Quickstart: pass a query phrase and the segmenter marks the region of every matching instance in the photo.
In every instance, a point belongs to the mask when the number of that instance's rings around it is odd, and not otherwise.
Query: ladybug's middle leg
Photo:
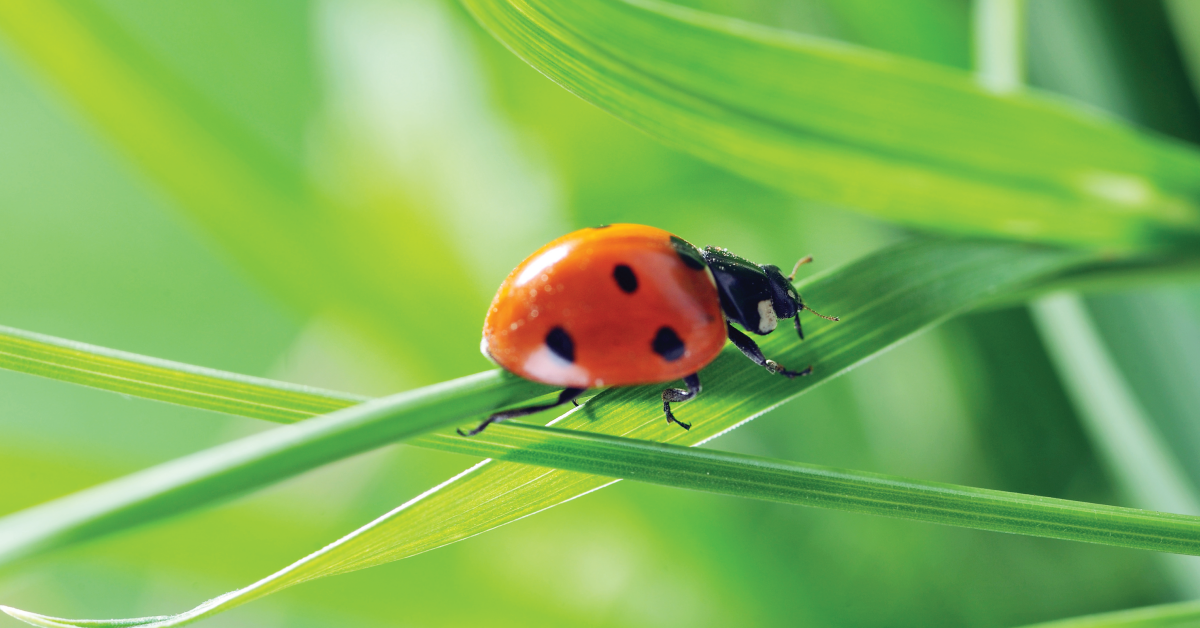
[[[587,389],[581,388],[566,388],[559,395],[557,400],[551,403],[530,406],[494,413],[475,428],[465,433],[460,429],[456,430],[460,436],[473,436],[481,432],[490,424],[517,417],[529,415],[561,405],[569,401],[573,401]]]
[[[764,367],[771,373],[782,374],[790,379],[799,376],[811,374],[811,365],[798,372],[788,370],[773,360],[766,359],[757,344],[749,337],[727,322],[727,332],[729,338],[745,356],[757,364]]]
[[[690,430],[691,424],[678,421],[674,416],[670,407],[670,402],[680,402],[692,399],[701,391],[701,386],[698,374],[693,374],[682,379],[688,388],[687,390],[672,388],[665,389],[662,393],[663,407],[668,424],[673,422],[678,424],[686,430]]]

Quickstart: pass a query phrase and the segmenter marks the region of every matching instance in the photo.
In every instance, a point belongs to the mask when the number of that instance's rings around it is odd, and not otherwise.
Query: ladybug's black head
[[[774,309],[778,318],[792,318],[805,308],[799,295],[788,278],[783,276],[779,267],[772,265],[761,265],[760,267],[770,281]]]
[[[729,320],[737,323],[747,331],[761,335],[768,334],[777,327],[778,320],[797,317],[795,325],[798,335],[804,338],[797,314],[807,308],[793,286],[790,277],[785,277],[776,265],[757,265],[726,250],[709,246],[703,250],[702,255],[716,282],[723,311]]]
[[[798,296],[790,283],[775,266],[759,266],[726,250],[710,246],[705,248],[702,254],[716,282],[722,308],[727,318],[752,333],[764,335],[774,330],[780,318],[792,318],[803,308]]]

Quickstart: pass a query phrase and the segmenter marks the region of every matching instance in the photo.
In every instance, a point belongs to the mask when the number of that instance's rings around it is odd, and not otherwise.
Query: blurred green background
[[[803,202],[670,150],[561,89],[508,52],[451,0],[210,1],[202,3],[97,0],[78,4],[204,110],[240,129],[258,159],[309,180],[323,202],[288,213],[208,214],[174,197],[120,151],[2,37],[0,46],[0,324],[184,362],[365,394],[389,393],[489,368],[477,349],[481,317],[496,285],[530,250],[571,229],[608,222],[644,222],[781,267],[808,253],[828,269],[904,236],[900,230],[842,209]],[[475,538],[400,562],[303,585],[207,621],[210,626],[714,625],[1006,626],[1200,596],[1195,584],[1149,553],[776,505],[624,483]],[[1076,500],[1133,505],[1081,426],[1024,307],[972,314],[937,328],[719,440],[721,449]],[[224,505],[0,571],[0,602],[60,616],[123,617],[171,613],[252,581],[329,542],[473,463],[470,458],[398,446],[339,463]],[[0,370],[0,512],[7,513],[267,427],[266,423],[173,407]],[[1200,140],[1195,76],[1200,76],[1200,11],[1196,2],[1039,0],[1029,4],[1029,81],[1187,141]],[[1113,355],[1175,459],[1200,484],[1200,284],[1091,296],[1088,302]],[[826,36],[965,69],[972,67],[971,4],[965,1],[695,0],[695,7],[777,27]]]

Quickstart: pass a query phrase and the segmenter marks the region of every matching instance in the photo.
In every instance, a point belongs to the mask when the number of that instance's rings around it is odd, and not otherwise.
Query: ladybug
[[[796,273],[785,277],[776,265],[757,265],[718,247],[700,249],[663,229],[633,224],[615,224],[575,231],[546,244],[515,268],[501,285],[486,316],[480,351],[495,364],[523,378],[565,388],[554,402],[495,413],[464,436],[477,434],[492,423],[537,412],[576,400],[587,388],[658,383],[682,379],[687,389],[667,388],[661,393],[666,420],[688,430],[692,426],[675,418],[670,403],[691,400],[702,390],[697,372],[716,358],[728,337],[748,358],[771,373],[791,378],[810,374],[811,367],[795,372],[765,357],[755,342],[732,323],[753,334],[766,335],[775,330],[779,319],[794,318],[796,333],[803,339],[799,312],[808,309],[790,282]],[[795,266],[812,260],[808,256]]]

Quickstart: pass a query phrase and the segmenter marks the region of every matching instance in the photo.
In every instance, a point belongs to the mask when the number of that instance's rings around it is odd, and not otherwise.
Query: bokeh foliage
[[[659,145],[551,84],[482,32],[458,6],[423,0],[169,4],[107,1],[28,4],[26,10],[61,11],[90,25],[100,47],[72,58],[61,45],[86,43],[39,19],[46,49],[76,63],[95,94],[112,98],[112,121],[99,120],[29,61],[29,40],[7,38],[0,62],[0,177],[0,250],[3,323],[177,360],[363,393],[388,392],[484,369],[475,347],[479,315],[496,281],[534,245],[572,227],[625,220],[657,224],[698,242],[722,244],[752,258],[780,263],[810,251],[829,268],[897,238],[895,229],[829,206],[793,198]],[[1134,552],[939,528],[624,484],[481,537],[383,568],[316,582],[214,620],[228,624],[392,625],[399,609],[416,624],[772,624],[1005,625],[1170,600],[1178,593],[1153,558]],[[1089,501],[1123,503],[1074,418],[1025,312],[1009,308],[959,319],[764,417],[720,442],[722,449]],[[11,572],[0,584],[3,602],[65,616],[129,616],[171,612],[259,577],[451,475],[471,459],[397,448],[307,475],[269,492]],[[258,425],[1,373],[4,441],[0,446],[3,509],[10,512],[255,429]],[[1186,141],[1196,107],[1177,47],[1146,47],[1138,41],[1172,42],[1173,15],[1156,2],[1062,2],[1090,19],[1040,18],[1031,33],[1031,80],[1050,84],[1063,50],[1097,46],[1144,84],[1147,66],[1160,72],[1147,88],[1113,70],[1093,71],[1093,83],[1142,107],[1129,110],[1090,100]],[[1154,332],[1169,323],[1171,338],[1195,338],[1199,299],[1194,287],[1102,296],[1096,315],[1130,377],[1181,460],[1194,460],[1189,356]],[[869,2],[699,3],[699,8],[846,40],[963,69],[971,62],[967,3],[929,0],[886,12]],[[143,155],[112,139],[113,127],[150,130],[172,110],[137,95],[169,93],[201,126],[179,135],[147,132],[146,144],[175,160]],[[115,74],[91,72],[113,56],[140,71],[111,94]],[[255,172],[253,189],[229,187]],[[1043,85],[1088,100],[1061,83]]]

